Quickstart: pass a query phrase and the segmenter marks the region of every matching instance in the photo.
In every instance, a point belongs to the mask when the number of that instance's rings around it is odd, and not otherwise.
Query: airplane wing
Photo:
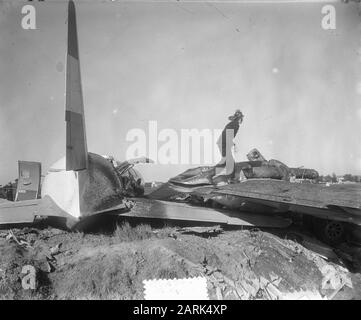
[[[361,225],[361,187],[357,185],[333,185],[329,186],[318,184],[309,184],[291,183],[286,181],[262,179],[254,179],[240,183],[228,185],[216,188],[211,192],[211,197],[224,196],[235,196],[249,203],[264,205],[274,209],[274,211],[285,212],[289,211],[311,215],[326,219],[330,219],[353,223]]]
[[[130,210],[121,214],[121,216],[137,218],[145,218],[166,220],[189,221],[232,225],[237,226],[251,226],[275,228],[286,228],[292,223],[290,219],[286,219],[281,217],[266,215],[258,215],[248,212],[236,212],[229,210],[216,209],[190,205],[185,203],[172,202],[157,200],[153,200],[141,198],[137,198],[134,207]]]
[[[275,215],[264,214],[264,210],[258,214],[254,214],[254,206],[252,206],[249,211],[245,210],[239,211],[229,210],[225,210],[218,208],[209,208],[192,205],[182,202],[172,202],[168,200],[177,200],[177,198],[187,197],[187,195],[193,195],[201,197],[204,199],[209,199],[218,195],[213,192],[218,188],[214,186],[192,187],[185,187],[169,183],[165,183],[160,187],[147,195],[147,199],[143,199],[137,198],[135,208],[125,215],[129,216],[137,216],[147,218],[173,219],[177,220],[198,221],[224,224],[262,227],[285,228],[291,224],[290,220],[283,217],[279,217]]]
[[[284,213],[291,212],[311,215],[319,218],[337,220],[361,225],[361,186],[357,185],[330,185],[293,183],[281,180],[265,179],[251,179],[240,183],[230,184],[223,186],[183,186],[172,183],[167,183],[150,193],[147,197],[151,199],[166,200],[175,200],[189,195],[198,196],[206,200],[211,199],[220,204],[230,208],[235,209],[239,212],[243,211],[257,213],[271,212],[276,213]]]

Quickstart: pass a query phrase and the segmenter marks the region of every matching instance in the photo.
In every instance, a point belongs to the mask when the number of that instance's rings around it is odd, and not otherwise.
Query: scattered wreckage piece
[[[296,241],[302,245],[304,247],[323,258],[327,260],[338,261],[339,259],[338,255],[337,255],[332,247],[314,238],[305,235],[298,232],[292,232],[291,234],[287,234],[287,238],[292,237],[296,237],[297,239]]]
[[[50,248],[50,253],[52,256],[59,255],[57,254],[61,253],[60,249],[62,245],[62,243],[59,243],[55,246]]]
[[[143,178],[142,178],[140,173],[134,168],[136,164],[153,163],[155,162],[151,159],[144,157],[133,159],[121,162],[117,161],[113,161],[113,164],[120,180],[121,181],[123,194],[128,197],[132,197],[143,196],[145,191]]]
[[[215,225],[217,226],[205,227],[185,227],[178,229],[176,229],[176,231],[184,234],[192,234],[200,236],[207,237],[216,236],[224,232],[221,226],[219,225]]]
[[[28,243],[28,242],[23,239],[18,238],[13,232],[11,229],[6,237],[6,240],[11,241],[13,241],[19,246],[26,249],[31,248],[33,247]]]

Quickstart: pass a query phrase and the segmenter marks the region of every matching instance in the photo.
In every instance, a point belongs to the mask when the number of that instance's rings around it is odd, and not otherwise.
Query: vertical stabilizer
[[[66,123],[66,170],[72,170],[77,171],[89,168],[88,167],[88,155],[86,137],[84,111],[82,91],[81,82],[80,67],[76,20],[75,6],[73,1],[69,1],[68,8],[68,40],[66,78],[66,111],[65,115]]]

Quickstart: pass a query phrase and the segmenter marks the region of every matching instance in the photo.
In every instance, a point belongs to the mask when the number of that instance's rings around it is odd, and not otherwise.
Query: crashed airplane
[[[77,33],[75,5],[71,0],[68,6],[68,30],[66,84],[66,155],[48,170],[41,187],[41,199],[39,196],[41,167],[34,163],[32,169],[22,170],[23,166],[27,168],[28,164],[19,165],[19,177],[16,201],[0,201],[0,225],[31,224],[39,218],[49,217],[59,219],[68,229],[80,229],[94,223],[98,217],[127,217],[200,222],[207,223],[278,228],[289,227],[295,219],[301,217],[305,223],[312,223],[325,241],[334,242],[355,231],[361,223],[360,187],[354,186],[345,187],[338,185],[327,186],[315,183],[293,183],[292,180],[302,179],[315,180],[319,174],[313,169],[290,168],[278,160],[266,160],[255,148],[247,156],[249,161],[236,163],[233,177],[221,176],[214,180],[216,167],[201,167],[189,170],[173,178],[159,188],[145,195],[141,177],[133,167],[138,163],[150,163],[149,159],[143,158],[122,162],[118,162],[111,158],[88,152],[85,125]],[[133,201],[128,201],[126,197],[131,197]]]
[[[83,100],[81,81],[75,6],[73,1],[69,1],[68,8],[68,30],[67,53],[66,82],[66,105],[65,109],[66,131],[66,156],[51,166],[44,179],[41,188],[41,199],[37,193],[15,202],[3,200],[0,203],[0,225],[5,226],[17,224],[30,224],[40,218],[55,218],[64,227],[71,229],[81,229],[94,222],[99,216],[117,216],[159,219],[172,219],[231,224],[238,225],[284,227],[291,223],[288,219],[272,217],[263,217],[245,213],[241,214],[225,210],[216,210],[169,202],[137,198],[136,202],[127,201],[124,196],[142,196],[144,192],[140,179],[133,168],[134,165],[141,162],[146,163],[151,161],[146,158],[137,159],[120,163],[100,155],[88,152],[87,145]],[[25,180],[21,178],[18,183],[18,190],[22,189],[25,184],[37,187],[40,182],[40,172],[29,175],[29,170],[22,170],[19,166],[19,177],[25,176]]]

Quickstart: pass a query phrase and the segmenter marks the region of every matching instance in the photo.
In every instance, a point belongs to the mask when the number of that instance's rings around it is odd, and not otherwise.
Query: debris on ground
[[[32,248],[30,244],[26,241],[15,236],[12,230],[9,230],[9,232],[7,236],[5,238],[6,240],[15,242],[15,243],[24,248]]]
[[[54,256],[60,253],[60,248],[62,244],[63,243],[60,243],[55,246],[51,248],[50,247],[50,252],[52,256]]]
[[[295,299],[361,299],[361,274],[356,270],[349,271],[338,259],[308,250],[306,242],[314,241],[303,234],[298,237],[283,237],[269,230],[250,229],[227,230],[218,226],[206,227],[168,227],[157,229],[152,228],[148,225],[131,226],[127,223],[118,227],[112,234],[85,234],[80,232],[70,233],[51,228],[29,232],[22,229],[7,230],[6,237],[0,236],[0,299],[144,299],[143,280],[170,279],[181,279],[193,277],[203,277],[207,279],[208,294],[210,299],[233,300],[265,299],[270,300]],[[23,277],[22,268],[29,265],[37,269],[37,288],[33,290],[24,290],[20,281]]]
[[[222,226],[216,225],[218,226],[206,227],[186,227],[177,229],[176,231],[179,232],[183,234],[192,234],[201,236],[206,237],[216,236],[224,231],[223,230],[221,227]]]

